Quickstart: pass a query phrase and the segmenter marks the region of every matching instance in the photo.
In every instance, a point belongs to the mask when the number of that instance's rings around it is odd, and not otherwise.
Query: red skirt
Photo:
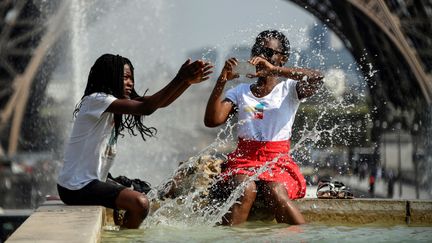
[[[228,160],[223,166],[222,177],[227,178],[239,174],[252,176],[256,174],[260,168],[264,169],[262,173],[258,175],[257,180],[272,182],[278,182],[283,183],[287,191],[289,198],[293,199],[302,198],[306,195],[306,182],[298,167],[289,154],[290,146],[290,141],[263,141],[265,142],[239,139],[238,145],[236,150],[228,155]]]

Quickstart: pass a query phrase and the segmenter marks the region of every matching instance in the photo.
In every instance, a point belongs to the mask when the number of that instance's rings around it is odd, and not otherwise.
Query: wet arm
[[[150,99],[156,99],[158,102],[157,108],[165,107],[169,105],[179,97],[187,88],[193,84],[201,82],[207,80],[212,72],[213,67],[210,63],[199,60],[193,63],[189,64],[190,60],[187,60],[183,65],[176,76],[168,85],[158,92],[152,96],[146,96],[138,98],[137,100],[146,102]]]
[[[209,63],[199,60],[192,63],[188,59],[182,66],[174,79],[169,84],[153,95],[140,97],[133,100],[121,99],[116,100],[108,107],[107,111],[119,114],[146,115],[150,115],[159,108],[166,107],[179,97],[190,85],[207,80],[212,72],[211,69],[214,67]]]
[[[204,122],[205,126],[210,127],[215,127],[225,123],[233,109],[233,105],[231,101],[223,99],[223,92],[227,79],[223,76],[219,77],[213,90],[209,98],[206,109],[205,113]]]
[[[284,77],[299,81],[297,85],[297,91],[299,99],[301,99],[309,97],[316,93],[318,89],[322,86],[324,76],[318,71],[304,68],[286,67],[274,67],[273,73],[278,75]]]
[[[159,91],[153,95],[140,97],[133,100],[123,99],[117,99],[108,107],[106,111],[118,114],[147,115],[150,115],[158,109],[164,107],[168,105],[172,102],[191,85],[182,82],[182,80],[174,78],[169,84]]]
[[[167,105],[171,102],[191,85],[178,78],[174,78],[171,82],[162,89],[153,95],[140,97],[136,99],[132,100],[124,99],[117,99],[108,107],[106,111],[118,114],[146,115],[150,115],[159,108],[163,107]],[[176,94],[177,96],[173,98]]]
[[[184,81],[182,82],[179,78],[175,77],[169,84],[159,91],[153,95],[140,97],[135,99],[137,101],[149,103],[150,105],[155,107],[155,109],[162,108],[167,106],[177,99],[191,84],[188,83]]]
[[[105,111],[110,112],[117,114],[123,114],[140,115],[138,116],[145,115],[150,115],[159,108],[163,100],[159,100],[153,96],[146,96],[139,99],[140,100],[119,99],[115,100]]]

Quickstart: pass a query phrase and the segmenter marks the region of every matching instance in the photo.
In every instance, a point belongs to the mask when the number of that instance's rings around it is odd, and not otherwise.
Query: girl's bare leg
[[[285,186],[281,183],[275,182],[267,182],[266,185],[266,189],[264,193],[268,193],[269,198],[272,205],[274,209],[275,217],[278,223],[285,223],[293,225],[305,224],[305,220],[302,214],[288,196]]]
[[[256,186],[255,182],[251,181],[246,186],[243,195],[237,200],[241,203],[236,203],[231,207],[230,212],[225,215],[222,223],[225,225],[237,225],[243,223],[247,220],[251,208],[255,200],[257,192],[256,190]],[[249,178],[245,175],[236,175],[231,181],[229,186],[231,191],[233,190],[244,181],[245,181]]]
[[[125,218],[123,226],[133,229],[134,228],[138,228],[147,215],[149,211],[149,202],[145,194],[129,189],[123,189],[120,193],[116,200],[116,206],[121,209],[125,209],[126,211]]]

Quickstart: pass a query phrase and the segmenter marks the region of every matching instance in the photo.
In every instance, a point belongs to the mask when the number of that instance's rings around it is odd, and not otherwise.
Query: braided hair
[[[88,80],[84,94],[79,103],[76,107],[73,113],[75,118],[80,109],[84,97],[94,93],[99,92],[112,95],[119,99],[124,98],[124,84],[123,80],[124,72],[124,66],[125,64],[129,65],[131,72],[131,78],[134,82],[134,69],[132,64],[129,59],[118,55],[108,54],[104,54],[96,60],[89,73]],[[137,135],[135,129],[139,132],[143,140],[145,141],[147,137],[152,137],[156,135],[157,129],[153,127],[146,127],[143,123],[143,116],[133,115],[114,114],[115,132],[115,140],[119,135],[123,136],[122,132],[125,128],[133,136]],[[131,99],[140,97],[133,86],[130,96]]]
[[[282,49],[282,53],[287,57],[288,60],[290,53],[290,43],[288,39],[282,32],[275,30],[266,30],[260,33],[259,33],[252,48],[251,53],[252,57],[257,56],[263,54],[263,48],[264,44],[267,39],[276,39],[280,41]]]

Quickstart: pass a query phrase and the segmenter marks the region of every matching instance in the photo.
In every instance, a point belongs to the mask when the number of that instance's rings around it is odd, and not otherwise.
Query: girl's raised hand
[[[235,67],[238,63],[238,60],[235,58],[231,58],[226,61],[224,66],[222,70],[219,78],[225,81],[231,80],[239,77],[239,74],[235,73],[234,70],[234,65]]]
[[[178,78],[182,80],[188,84],[192,84],[199,83],[208,79],[209,79],[209,75],[214,71],[210,70],[214,67],[209,62],[205,62],[201,60],[197,60],[197,61],[191,63],[191,59],[188,59],[181,67],[176,76],[176,78]]]
[[[275,75],[276,69],[276,67],[265,59],[259,56],[255,56],[257,57],[254,57],[248,62],[257,67],[257,72],[254,74],[248,74],[247,77],[251,78],[260,77],[264,77],[271,76]]]

